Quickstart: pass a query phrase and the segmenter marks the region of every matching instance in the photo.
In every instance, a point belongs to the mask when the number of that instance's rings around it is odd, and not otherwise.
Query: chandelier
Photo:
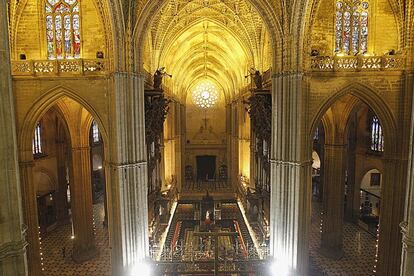
[[[211,107],[215,105],[218,99],[218,93],[215,86],[212,84],[208,82],[203,82],[196,87],[192,93],[193,100],[196,105],[202,108],[206,109]]]

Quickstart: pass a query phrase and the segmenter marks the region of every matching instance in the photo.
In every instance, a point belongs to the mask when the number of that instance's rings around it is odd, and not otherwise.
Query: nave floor
[[[373,270],[375,251],[375,238],[357,226],[353,224],[345,222],[344,231],[344,247],[345,255],[341,260],[335,261],[324,257],[319,254],[320,238],[319,226],[320,220],[320,207],[318,203],[313,202],[312,223],[310,231],[310,256],[314,267],[312,276],[334,276],[338,275],[345,276],[364,276],[373,275],[372,270]],[[107,229],[102,227],[103,215],[103,204],[96,204],[94,207],[94,215],[96,227],[96,243],[100,253],[98,257],[91,261],[80,264],[74,263],[71,258],[71,225],[69,224],[60,227],[45,237],[42,241],[42,250],[44,258],[43,262],[44,266],[44,276],[99,276],[110,275],[111,270],[109,242]],[[66,248],[65,259],[62,255],[62,247]]]
[[[320,222],[321,204],[314,201],[312,203],[312,214],[309,243],[311,264],[314,268],[311,276],[365,276],[374,275],[373,270],[375,262],[376,242],[375,237],[353,223],[344,222],[344,256],[339,260],[332,260],[323,256],[319,253],[320,243]]]
[[[94,205],[95,234],[95,240],[99,255],[93,260],[79,264],[74,262],[71,257],[72,252],[71,229],[71,224],[67,224],[59,227],[47,235],[42,241],[42,250],[44,258],[43,262],[44,272],[44,276],[100,276],[111,275],[110,253],[108,231],[102,224],[104,217],[104,203],[99,203]],[[65,246],[65,257],[63,258],[62,250]]]

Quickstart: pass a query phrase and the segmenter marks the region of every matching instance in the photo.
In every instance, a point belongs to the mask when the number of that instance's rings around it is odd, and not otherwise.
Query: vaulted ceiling
[[[262,71],[268,69],[269,37],[265,25],[256,10],[247,1],[213,0],[170,0],[153,19],[147,42],[150,49],[146,62],[151,71],[155,71],[159,67],[165,66],[167,71],[173,75],[172,79],[166,82],[167,86],[176,94],[185,99],[188,92],[198,84],[206,79],[212,82],[230,99],[239,89],[247,84],[244,77],[251,66]]]

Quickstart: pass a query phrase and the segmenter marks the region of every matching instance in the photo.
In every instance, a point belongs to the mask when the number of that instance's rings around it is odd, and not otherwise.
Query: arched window
[[[371,150],[378,152],[383,152],[384,150],[384,138],[382,128],[380,123],[378,117],[374,115],[372,118],[371,123]]]
[[[92,139],[94,143],[99,143],[100,141],[99,129],[97,124],[94,120],[92,123]]]
[[[33,153],[34,155],[38,155],[43,153],[42,148],[41,131],[41,126],[40,122],[38,122],[35,128],[34,137],[32,143]]]
[[[80,58],[80,20],[79,11],[80,7],[79,0],[46,0],[45,6],[46,22],[46,29],[47,47],[48,59]]]
[[[369,4],[367,1],[353,0],[340,0],[336,2],[335,37],[335,52],[338,53],[351,54],[355,55],[367,52],[368,32],[368,8]]]

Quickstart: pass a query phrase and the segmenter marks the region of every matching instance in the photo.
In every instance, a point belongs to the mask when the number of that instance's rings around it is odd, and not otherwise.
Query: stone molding
[[[23,239],[19,241],[14,241],[5,243],[0,245],[0,261],[7,258],[19,256],[25,254],[27,245],[28,245],[27,240]]]
[[[147,165],[147,161],[138,161],[140,162],[123,163],[109,163],[109,166],[113,168],[134,168],[142,166]]]
[[[278,160],[274,159],[270,159],[270,163],[272,164],[288,166],[296,166],[301,167],[308,166],[312,165],[313,160],[306,160],[301,162],[293,161]]]
[[[400,223],[401,232],[403,236],[402,240],[403,248],[406,252],[414,253],[414,236],[410,236],[409,233],[409,226],[407,221],[404,221]]]

